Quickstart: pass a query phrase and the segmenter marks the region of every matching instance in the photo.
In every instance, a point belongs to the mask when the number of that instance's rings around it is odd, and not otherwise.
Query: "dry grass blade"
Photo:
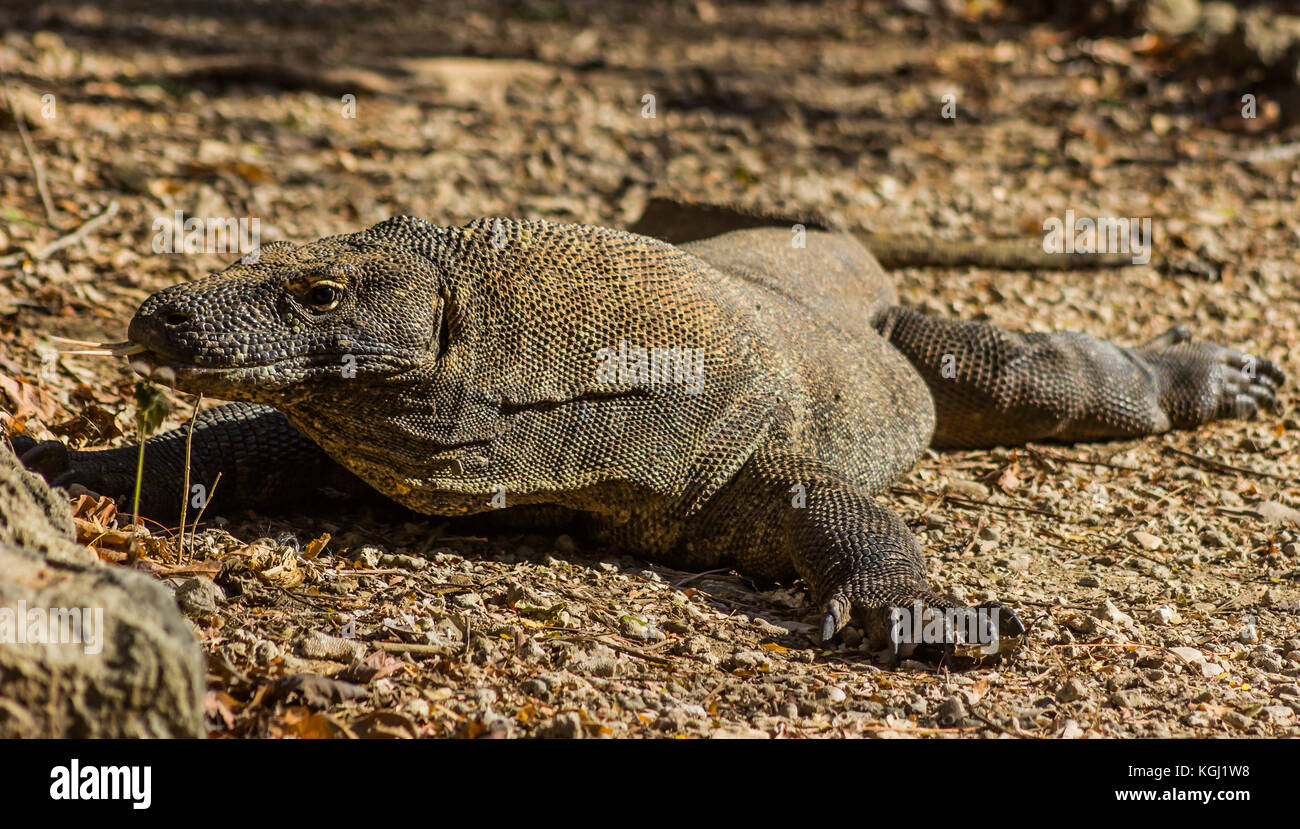
[[[127,356],[143,352],[147,350],[144,346],[127,341],[112,343],[98,343],[65,338],[51,335],[49,340],[57,346],[73,346],[69,349],[60,348],[60,353],[66,355],[110,356]]]

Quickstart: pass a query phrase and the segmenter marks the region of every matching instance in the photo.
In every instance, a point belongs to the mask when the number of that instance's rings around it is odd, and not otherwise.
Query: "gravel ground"
[[[56,231],[48,223],[12,114],[1,113],[0,257],[42,246],[117,200],[120,212],[74,246],[0,270],[0,426],[86,446],[117,445],[131,433],[133,381],[117,366],[53,353],[47,335],[114,340],[148,292],[222,266],[229,255],[152,255],[153,221],[179,209],[194,217],[260,217],[262,238],[304,241],[409,212],[444,224],[497,213],[624,226],[655,189],[830,216],[845,225],[956,238],[1039,236],[1048,216],[1151,216],[1156,250],[1151,266],[1081,273],[912,270],[897,273],[904,302],[927,311],[1033,330],[1074,329],[1132,344],[1184,322],[1199,335],[1278,361],[1296,379],[1300,310],[1300,178],[1292,88],[1261,71],[1220,70],[1185,41],[1147,33],[1090,31],[1020,22],[1010,10],[977,19],[904,15],[896,3],[648,2],[622,5],[521,2],[442,4],[339,2],[271,15],[258,3],[180,3],[160,12],[127,0],[110,13],[61,2],[9,11],[0,57],[47,180]],[[212,736],[1176,737],[1300,735],[1300,422],[1291,385],[1278,413],[1133,442],[927,454],[888,499],[922,538],[935,587],[967,602],[997,599],[1018,609],[1031,630],[1022,648],[998,662],[947,670],[922,653],[893,672],[850,631],[836,649],[817,648],[803,586],[760,584],[732,572],[682,573],[565,536],[514,533],[336,504],[313,515],[208,520],[183,562],[163,532],[138,564],[171,583],[209,653]],[[111,509],[86,497],[75,508],[101,557],[119,561]],[[1258,118],[1241,118],[1242,95],[1256,95]],[[182,400],[168,424],[183,423],[194,401]]]

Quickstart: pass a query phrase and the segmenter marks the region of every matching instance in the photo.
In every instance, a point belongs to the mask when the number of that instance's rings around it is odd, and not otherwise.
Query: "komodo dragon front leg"
[[[927,583],[925,560],[918,541],[902,520],[853,482],[820,460],[783,451],[764,449],[752,456],[728,485],[700,515],[688,533],[688,548],[704,547],[737,563],[739,570],[773,578],[789,577],[791,569],[808,583],[812,600],[822,614],[820,634],[826,642],[848,623],[854,610],[865,614],[868,628],[879,631],[893,608],[912,608],[917,600],[930,609],[957,608],[956,604],[934,592]],[[1025,629],[1010,610],[995,604],[998,609],[1001,636],[1020,636]],[[891,635],[888,640],[896,655],[902,643]]]
[[[913,363],[931,390],[935,402],[936,426],[932,444],[940,448],[968,448],[1021,444],[1035,440],[1086,441],[1140,437],[1179,428],[1191,428],[1222,418],[1252,418],[1262,408],[1274,408],[1277,389],[1285,380],[1285,373],[1273,362],[1208,342],[1192,342],[1189,329],[1179,325],[1141,347],[1124,347],[1080,333],[1066,332],[1016,334],[985,322],[939,319],[895,306],[881,313],[874,322],[878,331]]]

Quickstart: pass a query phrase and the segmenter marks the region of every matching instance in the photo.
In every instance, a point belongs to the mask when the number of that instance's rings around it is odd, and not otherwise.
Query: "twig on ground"
[[[890,493],[910,495],[921,497],[935,497],[958,506],[979,506],[997,510],[1008,510],[1032,513],[1055,518],[1059,520],[1063,518],[1059,513],[1034,507],[995,504],[989,501],[945,493],[933,493],[907,487],[892,487]]]
[[[189,502],[193,430],[203,398],[201,393],[195,403],[194,409],[188,425],[185,448],[182,501],[180,515],[179,561],[183,561],[185,557],[185,531],[187,508]]]
[[[1286,477],[1265,472],[1236,466],[1208,458],[1170,446],[1164,446],[1165,451],[1194,461],[1220,472],[1229,472],[1256,476],[1291,483],[1292,479]]]
[[[116,200],[110,200],[106,207],[99,213],[89,219],[73,231],[58,238],[47,245],[33,252],[21,252],[0,258],[0,267],[12,267],[20,264],[26,259],[42,261],[60,250],[75,244],[114,217],[118,213],[119,205]]]
[[[6,105],[14,120],[23,146],[33,172],[36,187],[49,225],[57,229],[58,224],[56,210],[48,190],[43,168],[32,143],[27,129],[25,115],[14,104],[10,94],[7,76],[2,82]]]
[[[203,502],[191,528],[191,541],[195,538],[197,531],[197,527],[207,506],[211,502],[222,475],[219,471]]]

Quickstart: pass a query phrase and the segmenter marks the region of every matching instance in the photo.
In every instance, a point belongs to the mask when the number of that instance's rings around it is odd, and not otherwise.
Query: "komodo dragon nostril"
[[[169,327],[178,327],[189,322],[191,318],[191,315],[178,311],[171,311],[164,316],[164,324]]]

